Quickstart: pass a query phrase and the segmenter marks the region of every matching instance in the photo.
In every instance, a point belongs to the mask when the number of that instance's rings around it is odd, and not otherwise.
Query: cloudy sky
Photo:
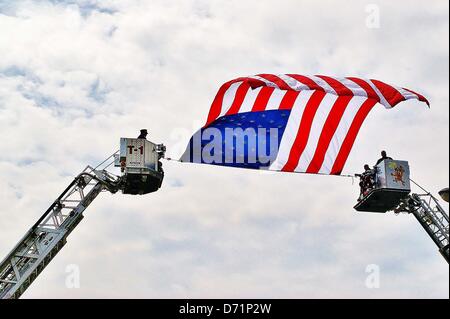
[[[213,0],[135,0],[0,1],[0,253],[1,260],[57,196],[87,164],[96,164],[117,149],[120,136],[134,137],[140,128],[149,128],[151,141],[166,143],[170,156],[180,156],[191,134],[204,122],[215,92],[223,82],[239,76],[263,73],[293,73],[372,77],[416,90],[430,98],[431,109],[416,101],[407,101],[391,111],[378,106],[366,121],[344,171],[355,174],[365,162],[374,162],[383,148],[395,158],[410,160],[413,178],[434,192],[449,185],[449,33],[448,1],[399,1]],[[352,208],[360,191],[350,178],[273,173],[167,162],[164,188],[152,195],[137,197],[102,194],[85,213],[85,219],[71,235],[66,246],[22,297],[27,298],[98,298],[221,298],[257,297],[280,298],[417,298],[449,298],[449,270],[436,248],[412,216],[357,214]],[[67,265],[80,267],[80,289],[66,288]],[[370,290],[366,285],[368,265],[380,267],[380,288]]]

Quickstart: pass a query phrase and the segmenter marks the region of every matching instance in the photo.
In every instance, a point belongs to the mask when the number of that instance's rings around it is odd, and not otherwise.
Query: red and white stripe
[[[404,100],[415,99],[429,104],[428,100],[423,96],[408,89],[395,86],[376,80],[371,80],[352,77],[340,78],[324,76],[306,76],[294,74],[277,75],[267,74],[235,79],[226,83],[220,88],[212,105],[205,127],[222,116],[248,112],[254,112],[272,110],[292,110],[282,139],[277,158],[270,168],[272,170],[291,172],[302,172],[320,174],[341,174],[358,133],[365,119],[377,102],[390,109]]]

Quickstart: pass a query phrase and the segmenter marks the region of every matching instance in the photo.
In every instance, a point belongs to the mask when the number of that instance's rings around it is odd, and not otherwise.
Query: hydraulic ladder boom
[[[61,249],[65,244],[68,236],[80,222],[83,218],[83,212],[102,191],[108,191],[114,194],[120,190],[123,194],[142,195],[155,192],[161,187],[164,175],[160,159],[164,157],[166,149],[163,144],[156,144],[146,140],[146,133],[143,138],[120,138],[120,149],[94,168],[89,166],[78,175],[61,194],[0,264],[0,299],[14,299],[19,298]],[[115,167],[120,167],[121,177],[112,174],[105,170],[114,164]]]
[[[0,299],[14,299],[19,298],[61,249],[65,244],[68,236],[83,218],[83,212],[102,191],[117,192],[119,188],[120,179],[104,170],[96,170],[88,166],[82,173],[77,176],[19,242],[0,264]]]
[[[358,175],[361,179],[361,196],[354,208],[358,211],[380,213],[385,213],[389,211],[393,211],[398,214],[403,212],[414,215],[418,221],[433,241],[437,246],[440,252],[447,262],[449,262],[449,218],[448,214],[442,207],[434,196],[410,178],[409,162],[405,161],[386,159],[377,165],[374,170],[370,170],[363,174]],[[424,194],[411,194],[411,183],[413,183],[424,191]]]
[[[403,211],[414,215],[415,217],[436,245],[440,252],[447,262],[449,262],[449,216],[436,199],[435,197],[430,194],[424,194],[420,195],[416,194],[412,194],[396,209],[397,213]]]

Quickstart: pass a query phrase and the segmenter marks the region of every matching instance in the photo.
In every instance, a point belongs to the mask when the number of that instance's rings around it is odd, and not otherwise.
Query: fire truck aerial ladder
[[[392,211],[397,214],[402,213],[412,214],[418,221],[435,244],[446,261],[449,262],[449,218],[448,214],[433,195],[414,182],[410,177],[410,171],[408,162],[386,159],[379,164],[367,175],[360,175],[363,183],[372,185],[367,189],[362,189],[362,193],[358,203],[354,206],[355,210],[361,212],[384,213]],[[411,194],[411,183],[414,183],[421,188],[424,192],[423,194]],[[448,202],[448,189],[445,189],[440,192],[441,197]],[[369,179],[369,183],[365,183],[367,179]]]
[[[31,228],[0,264],[0,299],[12,299],[19,298],[64,246],[69,235],[81,221],[85,210],[101,192],[107,191],[113,194],[121,190],[123,194],[141,195],[157,191],[161,186],[164,175],[161,165],[160,160],[164,156],[165,148],[162,144],[157,145],[144,139],[120,138],[120,150],[108,158],[95,168],[88,166],[74,179]],[[121,176],[117,176],[107,171],[107,168],[113,164],[121,169]]]

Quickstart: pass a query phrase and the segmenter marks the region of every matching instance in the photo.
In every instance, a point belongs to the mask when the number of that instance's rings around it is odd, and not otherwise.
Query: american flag
[[[343,169],[362,125],[370,111],[378,103],[389,109],[408,99],[416,99],[429,105],[428,100],[422,95],[408,89],[388,84],[377,80],[352,77],[308,76],[293,74],[275,75],[269,74],[237,78],[222,85],[213,101],[205,126],[194,135],[180,161],[277,171],[340,175]],[[255,141],[251,141],[251,134],[246,134],[243,138],[236,135],[254,130]],[[250,160],[252,153],[257,153],[256,158]],[[234,132],[232,136],[226,132]]]

